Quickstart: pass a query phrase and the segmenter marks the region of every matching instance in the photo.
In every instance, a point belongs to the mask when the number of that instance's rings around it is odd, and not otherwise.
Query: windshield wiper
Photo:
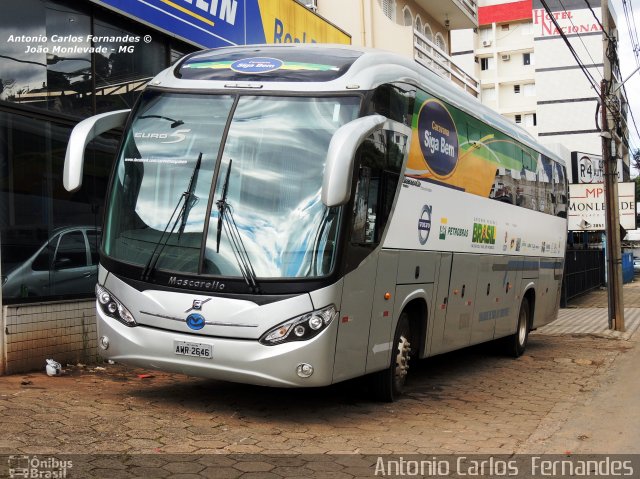
[[[199,199],[195,194],[195,190],[201,165],[202,153],[199,154],[199,155],[190,180],[187,191],[182,194],[185,199],[181,213],[181,221],[178,233],[178,240],[184,231],[190,211]]]
[[[217,207],[219,212],[217,225],[216,240],[216,253],[219,253],[219,249],[221,237],[223,223],[225,211],[228,206],[227,201],[228,187],[232,165],[232,159],[230,159],[223,187],[221,199],[216,202]]]
[[[225,230],[230,241],[235,258],[241,273],[251,292],[254,293],[260,293],[260,289],[257,281],[257,277],[246,248],[244,244],[236,222],[234,218],[232,209],[227,200],[229,182],[232,165],[232,160],[230,159],[222,192],[221,199],[216,202],[218,210],[218,219],[216,237],[216,252],[219,253],[219,249],[222,230]]]
[[[147,281],[155,270],[158,261],[170,237],[174,232],[180,220],[180,225],[178,235],[178,240],[183,232],[186,225],[188,215],[192,207],[197,203],[198,199],[194,193],[201,164],[202,158],[202,152],[200,152],[190,179],[187,191],[183,192],[178,201],[153,251],[142,272],[141,277],[142,281]],[[182,204],[180,211],[176,217],[176,213]],[[170,224],[171,226],[171,231],[168,232]]]

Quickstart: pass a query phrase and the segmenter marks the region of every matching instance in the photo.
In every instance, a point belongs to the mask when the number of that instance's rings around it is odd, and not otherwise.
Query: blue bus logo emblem
[[[446,178],[453,174],[458,162],[459,145],[455,122],[444,104],[434,99],[429,99],[423,103],[419,112],[418,121],[418,131],[420,139],[420,147],[425,161],[434,175],[441,178]]]
[[[428,205],[424,205],[422,209],[420,217],[418,221],[418,238],[421,245],[425,245],[429,237],[430,232],[432,224],[431,222],[432,210],[432,206]]]
[[[277,70],[283,66],[284,62],[278,59],[265,57],[252,57],[254,58],[249,58],[238,60],[232,63],[230,67],[234,72],[249,74],[257,74],[266,73]]]
[[[190,314],[186,319],[186,323],[188,327],[194,330],[198,330],[202,329],[205,325],[205,320],[203,316],[199,314],[193,313],[195,314]]]

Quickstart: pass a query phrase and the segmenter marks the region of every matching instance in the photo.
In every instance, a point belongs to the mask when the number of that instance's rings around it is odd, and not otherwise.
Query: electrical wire
[[[577,36],[583,46],[593,65],[595,66],[596,62],[592,57],[590,52],[583,40],[582,36],[578,33],[576,33]],[[577,29],[571,17],[572,16],[567,15],[569,20],[575,31],[577,31]],[[562,1],[563,0],[558,0],[561,6],[564,10],[566,12],[568,12],[565,6]],[[599,70],[597,70],[600,76],[600,80],[604,78],[602,72],[601,74]]]
[[[612,82],[605,82],[604,102],[602,100],[602,94],[595,78],[583,63],[580,58],[575,49],[558,23],[545,0],[540,0],[545,10],[561,37],[591,86],[596,92],[600,99],[599,106],[601,102],[612,116],[618,130],[620,125],[624,124],[627,133],[622,129],[622,140],[626,147],[634,152],[629,133],[629,125],[626,119],[620,110],[620,106],[617,102],[607,101],[612,89]],[[606,58],[609,62],[613,72],[617,71],[619,76],[619,64],[617,56],[617,44],[616,39],[610,36],[606,31],[587,0],[584,1],[586,3],[602,29],[603,33],[609,41],[605,53]],[[629,108],[635,130],[639,137],[638,130],[633,111]],[[596,111],[596,125],[600,131],[604,125],[599,125],[598,116],[599,107]],[[628,106],[626,91],[623,84],[623,91],[625,95],[625,100]],[[558,1],[566,13],[566,10],[561,0]],[[580,37],[580,40],[588,53],[588,49]],[[593,58],[589,55],[594,64]]]
[[[631,43],[632,50],[634,54],[637,67],[640,66],[640,59],[638,55],[640,54],[640,43],[638,39],[638,34],[637,29],[635,25],[635,20],[631,4],[627,0],[623,0],[623,9],[626,22]]]
[[[575,50],[568,39],[566,35],[558,23],[550,8],[545,0],[540,0],[542,5],[546,12],[549,16],[556,29],[564,41],[573,57],[587,79],[599,97],[601,93],[600,90],[595,79],[587,69],[580,59]]]
[[[591,6],[589,2],[589,0],[584,0],[585,3],[591,12],[596,21],[600,27],[603,33],[607,38],[610,42],[611,41],[611,37],[609,36],[608,32],[606,32],[603,25],[600,20]]]

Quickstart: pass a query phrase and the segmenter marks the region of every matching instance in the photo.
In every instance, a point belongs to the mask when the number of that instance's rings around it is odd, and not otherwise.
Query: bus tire
[[[410,327],[408,314],[404,311],[399,318],[394,337],[390,362],[389,367],[372,375],[372,383],[376,399],[385,402],[392,402],[396,399],[403,393],[409,366],[410,355],[411,349],[409,340],[410,336]]]
[[[516,332],[512,335],[505,338],[505,352],[510,356],[516,358],[522,355],[525,351],[528,340],[530,325],[530,319],[531,311],[529,306],[529,302],[527,298],[523,298],[520,307]]]

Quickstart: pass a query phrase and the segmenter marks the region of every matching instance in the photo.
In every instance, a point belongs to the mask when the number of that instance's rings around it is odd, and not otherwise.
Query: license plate
[[[175,354],[188,356],[199,357],[208,359],[212,359],[212,345],[206,344],[181,341],[174,340],[174,350]]]

